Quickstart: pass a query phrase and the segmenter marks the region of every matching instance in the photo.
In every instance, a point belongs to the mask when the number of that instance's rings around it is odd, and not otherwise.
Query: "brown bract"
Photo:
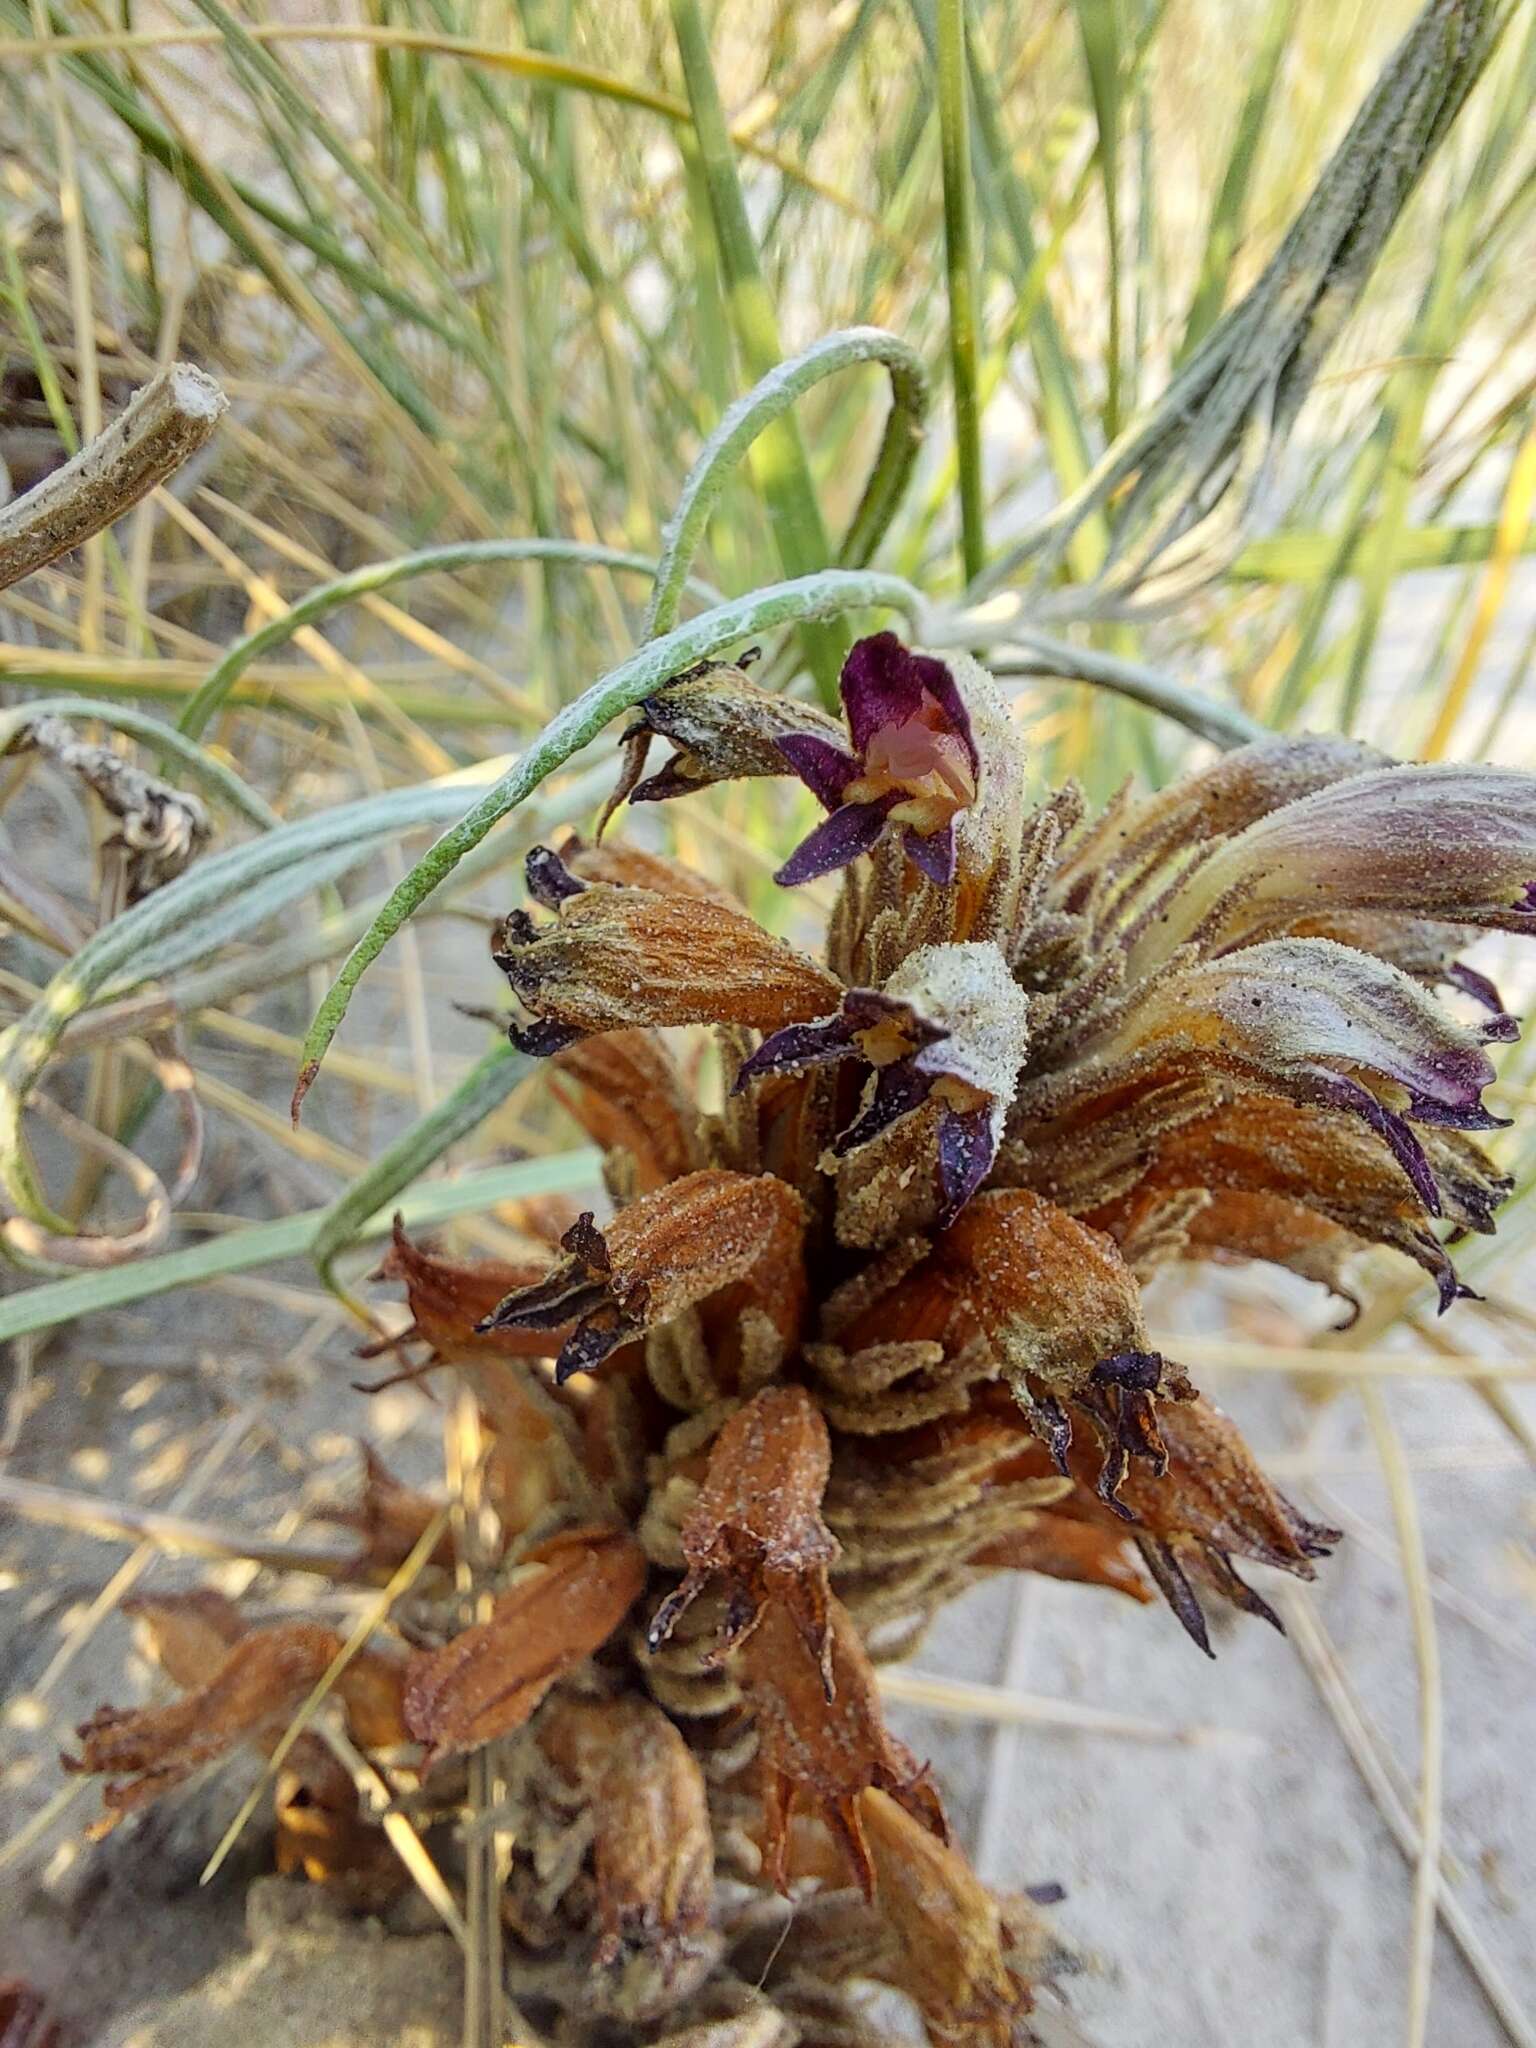
[[[178,1686],[185,1690],[203,1685],[222,1663],[231,1645],[248,1632],[250,1626],[233,1601],[212,1587],[171,1594],[155,1593],[132,1595],[122,1601],[120,1610],[137,1624],[158,1664]]]
[[[553,1699],[538,1720],[537,1741],[544,1756],[583,1801],[591,1817],[600,1938],[596,1961],[609,1968],[640,1951],[656,1962],[663,1991],[673,1990],[710,1921],[714,1897],[714,1860],[705,1781],[699,1765],[673,1723],[652,1703],[629,1694],[604,1701],[571,1697]]]
[[[867,1898],[874,1896],[876,1871],[864,1838],[859,1795],[873,1786],[887,1791],[930,1832],[947,1841],[943,1809],[923,1767],[885,1725],[874,1672],[848,1611],[834,1596],[828,1603],[831,1687],[824,1685],[823,1660],[812,1652],[788,1610],[774,1601],[765,1606],[759,1625],[743,1642],[736,1661],[758,1725],[763,1794],[765,1869],[776,1889],[785,1889],[788,1831],[796,1798],[803,1798],[843,1850],[850,1871]]]
[[[423,1771],[443,1756],[470,1751],[523,1725],[554,1683],[602,1646],[619,1627],[644,1586],[645,1566],[641,1551],[627,1532],[617,1528],[570,1529],[531,1552],[524,1575],[497,1600],[490,1618],[459,1633],[437,1649],[417,1653],[408,1661],[403,1713],[411,1735],[423,1744]]]
[[[860,1795],[857,1813],[875,1874],[877,1909],[895,1940],[882,1974],[915,2001],[934,2042],[969,2048],[1009,2048],[1015,2037],[1014,2022],[1030,2010],[1029,1991],[1008,1966],[1005,1921],[1000,1905],[957,1851],[928,1831],[889,1794],[873,1787]]]
[[[599,1039],[578,1041],[551,1062],[551,1088],[589,1137],[608,1153],[624,1152],[633,1163],[634,1192],[649,1192],[696,1169],[702,1164],[697,1133],[697,1110],[675,1060],[654,1031],[631,1029],[605,1033]]]
[[[729,1419],[712,1446],[706,1477],[680,1534],[688,1575],[657,1612],[648,1634],[653,1647],[666,1640],[683,1611],[714,1580],[726,1598],[726,1627],[716,1654],[724,1657],[760,1625],[770,1601],[782,1604],[820,1668],[829,1697],[833,1686],[827,1572],[839,1548],[819,1513],[830,1470],[830,1443],[825,1422],[803,1386],[765,1388]]]
[[[729,1296],[724,1306],[733,1322],[753,1308],[787,1341],[800,1324],[805,1285],[801,1252],[805,1223],[804,1204],[795,1191],[773,1177],[709,1168],[686,1176],[634,1202],[599,1231],[591,1214],[581,1217],[562,1242],[570,1257],[541,1282],[507,1297],[480,1326],[488,1331],[550,1328],[574,1320],[575,1326],[561,1347],[556,1379],[591,1369],[623,1342],[716,1297]]]
[[[285,1622],[246,1631],[235,1640],[207,1681],[166,1706],[124,1710],[104,1707],[76,1730],[82,1745],[80,1756],[62,1758],[65,1770],[109,1775],[122,1781],[104,1787],[105,1816],[95,1832],[106,1832],[123,1814],[145,1804],[242,1741],[266,1755],[281,1737],[291,1716],[315,1688],[344,1645],[336,1632],[309,1622]],[[383,1654],[366,1650],[353,1658],[335,1682],[354,1739],[367,1746],[389,1746],[407,1737],[399,1707],[405,1666]],[[192,1641],[186,1609],[165,1626],[170,1655],[180,1664]]]
[[[413,1322],[397,1342],[422,1342],[443,1358],[451,1359],[472,1344],[479,1352],[517,1357],[550,1355],[559,1345],[550,1337],[509,1330],[482,1331],[478,1325],[511,1291],[536,1283],[550,1268],[549,1254],[531,1254],[527,1260],[452,1260],[411,1242],[398,1215],[394,1219],[391,1242],[378,1270],[378,1277],[403,1281]]]
[[[369,1444],[360,1445],[364,1478],[356,1501],[322,1503],[313,1511],[315,1519],[357,1532],[362,1544],[350,1570],[355,1576],[385,1584],[421,1541],[441,1506],[425,1493],[401,1483]],[[427,1562],[438,1569],[449,1569],[455,1560],[452,1533],[445,1528]]]
[[[557,856],[571,876],[584,883],[604,883],[621,887],[640,888],[691,899],[706,899],[745,917],[746,911],[733,894],[680,861],[615,838],[593,844],[574,837],[564,842]]]
[[[61,2031],[58,2023],[48,2020],[45,2000],[31,1985],[19,1978],[0,1979],[0,2048],[61,2048]]]

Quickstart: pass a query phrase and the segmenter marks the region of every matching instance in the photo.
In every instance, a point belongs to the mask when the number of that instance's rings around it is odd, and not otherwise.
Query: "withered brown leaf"
[[[963,1855],[924,1828],[890,1794],[874,1787],[860,1794],[857,1813],[876,1876],[876,1910],[894,1935],[893,1953],[881,1974],[914,1999],[934,2043],[980,2048],[1009,2048],[1015,2037],[1013,2022],[1031,2009],[1028,1989],[1008,1967],[1006,1927],[999,1903],[975,1875]]]
[[[243,1741],[265,1754],[276,1745],[293,1713],[315,1687],[344,1645],[336,1632],[309,1621],[288,1621],[248,1630],[229,1647],[209,1680],[164,1706],[123,1710],[105,1706],[75,1731],[82,1744],[81,1755],[61,1758],[65,1771],[107,1775],[121,1780],[103,1788],[105,1815],[95,1832],[105,1832],[125,1813],[143,1805]],[[335,1685],[353,1737],[366,1747],[386,1746],[407,1739],[401,1712],[402,1662],[366,1649],[352,1659]],[[175,1655],[186,1645],[178,1638]]]
[[[659,1037],[650,1030],[630,1029],[607,1033],[595,1040],[581,1040],[550,1062],[551,1089],[591,1139],[607,1152],[624,1151],[634,1161],[638,1190],[644,1193],[699,1168],[698,1113],[675,1061]]]
[[[598,883],[562,900],[554,923],[539,928],[521,912],[506,920],[493,951],[514,992],[540,1023],[529,1049],[553,1050],[557,1041],[630,1027],[726,1023],[767,1030],[827,1013],[841,998],[841,984],[808,956],[763,930],[748,914],[706,897],[665,894],[653,889]]]
[[[782,1339],[793,1336],[802,1314],[805,1283],[801,1249],[805,1224],[805,1204],[795,1191],[773,1177],[708,1168],[670,1183],[626,1207],[600,1230],[589,1213],[578,1220],[563,1242],[570,1256],[540,1283],[507,1296],[484,1321],[484,1329],[546,1329],[576,1322],[559,1353],[557,1380],[591,1369],[624,1341],[719,1296],[723,1318],[735,1321],[747,1308],[759,1308]]]
[[[553,1766],[584,1798],[591,1815],[600,1930],[599,1964],[614,1965],[625,1950],[646,1949],[656,1956],[665,1982],[685,1960],[692,1942],[709,1924],[714,1897],[714,1850],[704,1776],[676,1726],[651,1702],[630,1694],[604,1700],[567,1697],[552,1700],[536,1726],[538,1745]]]
[[[213,1587],[201,1587],[178,1593],[149,1593],[130,1596],[122,1601],[120,1611],[140,1625],[160,1666],[177,1685],[186,1690],[200,1685],[220,1666],[230,1646],[246,1633],[250,1626],[234,1601]]]

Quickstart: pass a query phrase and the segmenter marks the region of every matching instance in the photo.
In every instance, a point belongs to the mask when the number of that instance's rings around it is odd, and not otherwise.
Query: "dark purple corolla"
[[[949,668],[939,659],[912,653],[889,631],[859,641],[848,655],[841,674],[841,689],[852,745],[851,753],[815,733],[790,733],[777,739],[778,750],[830,814],[792,854],[775,879],[789,887],[844,867],[874,846],[888,823],[902,825],[907,856],[934,882],[947,885],[955,876],[954,820],[976,800],[979,760],[966,707]]]

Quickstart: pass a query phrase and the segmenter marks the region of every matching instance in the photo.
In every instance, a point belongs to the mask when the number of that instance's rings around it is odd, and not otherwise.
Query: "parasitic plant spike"
[[[873,1661],[909,1646],[941,1605],[988,1572],[1030,1570],[1135,1602],[1162,1603],[1207,1656],[1211,1600],[1279,1626],[1252,1567],[1308,1579],[1338,1536],[1301,1515],[1267,1480],[1235,1427],[1148,1338],[1141,1284],[1172,1261],[1268,1259],[1355,1301],[1352,1261],[1379,1246],[1419,1266],[1446,1310],[1467,1296],[1447,1248],[1457,1233],[1490,1231],[1510,1184],[1481,1148],[1496,1048],[1517,1031],[1496,987],[1459,955],[1478,931],[1536,932],[1536,781],[1507,770],[1399,767],[1345,739],[1259,740],[1149,798],[1123,791],[1096,821],[1073,788],[1030,804],[1023,741],[1005,700],[969,656],[924,654],[882,632],[847,656],[840,720],[773,694],[728,663],[698,666],[646,697],[626,737],[616,803],[670,801],[731,777],[799,779],[827,814],[779,871],[782,884],[841,874],[819,955],[768,932],[708,877],[620,839],[537,848],[492,952],[521,1006],[517,1042],[548,1057],[549,1092],[601,1149],[611,1208],[533,1217],[509,1258],[461,1262],[395,1231],[381,1273],[405,1289],[412,1324],[387,1346],[461,1382],[483,1424],[480,1613],[449,1598],[453,1543],[419,1557],[443,1511],[368,1455],[359,1500],[320,1511],[358,1534],[357,1575],[388,1582],[415,1559],[406,1658],[368,1646],[336,1687],[354,1741],[437,1802],[457,1799],[466,1755],[494,1742],[513,1848],[499,1899],[513,1981],[555,2012],[561,2041],[684,2040],[752,1986],[741,2041],[870,2040],[849,2000],[856,1980],[901,1992],[934,2048],[1014,2048],[1050,1951],[1032,1905],[984,1887],[953,1842],[927,1769],[886,1727]],[[219,1596],[195,1593],[137,1603],[180,1700],[87,1722],[75,1767],[110,1775],[109,1813],[139,1805],[240,1741],[268,1755],[340,1643],[316,1622],[255,1627]],[[349,1781],[306,1734],[278,1780],[279,1857],[363,1903],[388,1891]],[[723,1087],[705,1108],[698,1080],[699,1026],[720,1058]]]

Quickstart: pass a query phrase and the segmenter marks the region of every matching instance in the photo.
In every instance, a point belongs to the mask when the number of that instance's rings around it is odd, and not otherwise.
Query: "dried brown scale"
[[[1388,768],[1349,741],[1260,742],[1149,798],[1125,789],[1096,821],[1072,786],[1030,806],[1022,738],[1000,693],[967,657],[918,657],[881,634],[855,648],[843,676],[847,726],[763,694],[725,666],[683,677],[643,714],[678,749],[666,796],[733,774],[799,773],[827,814],[783,872],[841,875],[820,960],[771,936],[702,877],[619,841],[536,850],[496,953],[527,1013],[522,1042],[551,1052],[550,1092],[602,1148],[613,1213],[581,1212],[513,1262],[460,1262],[396,1235],[384,1269],[407,1290],[413,1324],[394,1349],[459,1376],[485,1424],[484,1498],[498,1520],[486,1619],[467,1625],[439,1570],[413,1592],[396,1787],[424,1811],[463,1800],[462,1755],[496,1740],[517,1837],[503,1897],[510,1984],[559,2044],[603,2048],[621,2032],[650,2048],[866,2047],[876,2038],[849,1993],[859,1977],[902,1991],[935,2045],[1017,2043],[1051,1947],[1031,1909],[987,1893],[948,1840],[936,1788],[885,1725],[873,1664],[911,1650],[938,1609],[989,1571],[1035,1571],[1100,1592],[1166,1603],[1203,1649],[1209,1597],[1273,1620],[1248,1563],[1309,1578],[1334,1533],[1306,1522],[1265,1479],[1236,1430],[1147,1339],[1140,1283],[1172,1260],[1265,1257],[1337,1288],[1358,1250],[1386,1246],[1418,1262],[1455,1301],[1446,1232],[1489,1229],[1508,1184],[1478,1146],[1489,1054],[1514,1029],[1491,986],[1454,956],[1466,930],[1536,930],[1536,783],[1500,771]],[[429,1527],[434,1505],[370,1463],[359,1502],[334,1512],[361,1536],[359,1571],[385,1576]],[[208,1755],[185,1704],[149,1711],[143,1798]],[[285,1854],[337,1884],[354,1816],[319,1803],[308,1849],[295,1829]],[[230,1615],[189,1605],[158,1621],[185,1680]],[[656,1035],[679,1025],[711,1034],[726,1093],[705,1112],[692,1053]],[[297,1678],[246,1704],[259,1742],[283,1725]],[[1436,1006],[1441,986],[1482,1013],[1475,1030]],[[1432,883],[1419,880],[1433,833],[1449,851]],[[86,1762],[111,1768],[111,1715]]]
[[[120,1780],[104,1788],[105,1830],[125,1813],[154,1798],[241,1742],[266,1753],[281,1737],[288,1719],[317,1685],[344,1645],[333,1630],[296,1620],[248,1630],[229,1643],[216,1667],[202,1682],[165,1706],[124,1711],[105,1707],[76,1729],[81,1753],[63,1758],[65,1770],[105,1775]],[[404,1667],[398,1660],[365,1650],[339,1675],[336,1690],[355,1738],[366,1745],[389,1747],[406,1738],[400,1705]],[[179,1668],[187,1647],[184,1635],[170,1651]]]
[[[615,1633],[644,1586],[643,1560],[628,1533],[618,1529],[568,1530],[528,1556],[526,1574],[497,1600],[489,1619],[456,1633],[441,1649],[416,1653],[406,1677],[403,1714],[411,1736],[424,1745],[424,1769],[434,1758],[470,1750],[523,1725],[556,1680],[592,1654]]]

